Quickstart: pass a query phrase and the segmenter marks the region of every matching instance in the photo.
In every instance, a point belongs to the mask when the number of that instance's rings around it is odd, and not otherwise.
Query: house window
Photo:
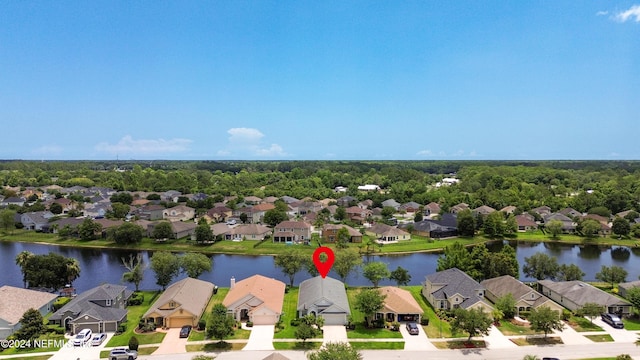
[[[535,294],[533,292],[531,295],[531,299],[534,299],[535,298]]]
[[[110,306],[112,305],[112,301],[111,299],[107,299],[106,302],[106,306]]]

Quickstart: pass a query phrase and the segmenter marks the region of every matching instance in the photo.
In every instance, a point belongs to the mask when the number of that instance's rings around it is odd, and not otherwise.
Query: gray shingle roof
[[[95,303],[96,301],[109,300],[115,300],[119,293],[125,292],[125,299],[131,295],[131,291],[127,290],[126,286],[110,284],[104,284],[86,291],[80,294],[53,314],[50,318],[52,320],[61,320],[62,316],[67,312],[73,313],[76,317],[87,314],[101,320],[114,321],[120,321],[126,314],[128,310],[100,306]]]
[[[340,313],[350,314],[350,308],[343,282],[329,277],[323,278],[319,276],[304,281],[300,283],[297,307],[298,312],[314,305],[327,308],[319,314]]]
[[[594,303],[594,302],[605,306],[609,306],[618,305],[616,306],[631,305],[627,301],[610,294],[582,281],[568,281],[556,282],[549,280],[540,280],[539,283],[540,284],[554,292],[560,294],[565,298],[581,306],[589,302]]]
[[[426,280],[433,284],[445,285],[443,287],[433,292],[434,299],[446,299],[458,293],[466,299],[459,306],[465,309],[483,299],[477,295],[479,290],[484,290],[484,287],[464,272],[456,268],[452,268],[446,270],[434,273],[426,276]]]

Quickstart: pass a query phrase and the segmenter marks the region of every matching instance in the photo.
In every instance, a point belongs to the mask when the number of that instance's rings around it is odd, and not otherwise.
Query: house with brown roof
[[[20,320],[25,312],[30,309],[34,309],[39,311],[43,317],[53,310],[53,303],[58,295],[49,293],[5,285],[0,288],[0,339],[5,339],[16,331],[21,328]]]
[[[260,198],[256,196],[245,196],[244,199],[245,204],[250,205],[256,205],[262,203],[263,200]]]
[[[270,210],[275,209],[275,205],[268,203],[260,203],[248,209],[247,213],[248,217],[247,222],[257,224],[262,223],[264,218],[265,213]]]
[[[358,243],[362,242],[362,234],[357,230],[349,226],[340,224],[325,224],[322,229],[321,235],[324,241],[332,243],[338,241],[338,233],[340,229],[344,228],[348,231],[349,237],[349,242]]]
[[[508,215],[511,214],[513,214],[517,209],[517,207],[512,205],[508,205],[508,206],[503,207],[500,211]]]
[[[459,212],[470,208],[468,204],[464,203],[460,203],[455,205],[450,208],[450,212],[456,214]]]
[[[272,233],[272,229],[266,226],[258,224],[243,224],[233,227],[228,227],[228,229],[223,235],[226,240],[240,241],[245,240],[252,240],[261,241],[269,237]]]
[[[227,218],[232,217],[232,209],[231,209],[223,205],[221,206],[217,206],[213,208],[208,210],[204,216],[208,222],[225,222]]]
[[[582,216],[582,213],[570,207],[568,207],[558,211],[558,212],[562,214],[571,218],[574,218]]]
[[[274,230],[273,241],[276,242],[295,242],[297,243],[310,241],[311,237],[311,225],[305,222],[301,221],[284,221],[275,226]]]
[[[367,234],[374,237],[378,243],[396,243],[399,241],[411,240],[411,234],[401,229],[389,225],[378,223],[365,230]]]
[[[423,214],[426,216],[436,215],[440,213],[441,209],[440,205],[439,204],[434,202],[431,202],[425,206]]]
[[[196,327],[200,318],[204,312],[213,293],[214,288],[214,284],[206,281],[192,278],[185,278],[170,285],[160,296],[147,311],[143,316],[146,322],[153,322],[159,327],[178,328],[187,325]]]
[[[408,321],[419,322],[423,314],[423,310],[409,291],[391,286],[387,286],[377,289],[384,296],[385,296],[383,308],[376,314],[376,319],[383,319],[388,322],[392,322],[397,321],[401,322]]]
[[[538,228],[538,227],[537,223],[533,220],[533,216],[532,216],[528,214],[521,214],[514,217],[516,221],[518,227],[518,231],[522,232],[531,231],[532,231]]]
[[[180,205],[173,207],[163,210],[163,219],[168,220],[172,222],[179,221],[187,221],[193,219],[195,216],[195,209],[184,205]]]
[[[223,305],[227,307],[228,313],[232,315],[236,320],[244,322],[251,321],[255,325],[273,325],[277,323],[282,313],[282,309],[284,300],[284,294],[286,285],[280,281],[260,275],[255,275],[241,281],[236,282],[235,278],[231,278],[230,290],[223,301]]]
[[[346,213],[348,219],[353,222],[358,224],[362,224],[367,218],[371,216],[371,211],[365,208],[364,208],[357,206],[352,206],[345,209],[345,213]]]
[[[534,309],[538,309],[542,307],[548,307],[562,315],[563,307],[559,305],[536,290],[509,275],[502,276],[482,281],[481,285],[485,287],[486,291],[485,296],[494,303],[499,299],[508,294],[512,295],[515,301],[515,306],[516,314]]]
[[[485,216],[492,213],[496,211],[495,209],[491,207],[486,205],[482,205],[472,210],[472,213],[476,216]]]

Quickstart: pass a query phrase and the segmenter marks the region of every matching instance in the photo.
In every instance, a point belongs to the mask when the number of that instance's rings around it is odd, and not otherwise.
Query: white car
[[[83,346],[89,342],[92,338],[92,331],[89,329],[83,329],[74,337],[73,341],[73,345],[76,346]]]
[[[97,333],[93,335],[91,342],[93,346],[98,346],[102,344],[106,338],[107,337],[105,333]]]

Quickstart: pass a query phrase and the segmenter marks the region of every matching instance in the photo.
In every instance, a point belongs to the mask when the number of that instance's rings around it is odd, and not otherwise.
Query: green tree
[[[153,227],[153,228],[151,236],[155,239],[169,239],[173,238],[173,230],[170,222],[166,221],[162,221],[158,223]]]
[[[144,229],[140,226],[136,224],[129,222],[126,222],[110,231],[110,236],[117,244],[126,245],[132,244],[136,244],[141,242],[144,235]]]
[[[49,254],[43,255],[35,255],[27,256],[25,261],[21,252],[16,259],[16,262],[22,262],[21,270],[23,271],[25,283],[32,287],[42,287],[54,289],[60,289],[77,278],[80,273],[80,269],[77,260],[65,257],[56,253],[50,252]]]
[[[12,233],[15,228],[15,219],[16,211],[9,209],[3,209],[5,210],[0,210],[0,225],[5,232],[6,233]]]
[[[612,228],[612,232],[616,235],[621,236],[628,236],[631,230],[630,222],[625,218],[617,217],[613,220]]]
[[[390,273],[389,279],[395,281],[398,286],[404,285],[405,287],[411,280],[411,275],[410,275],[408,270],[403,268],[399,265],[397,268]]]
[[[589,318],[591,323],[592,323],[594,318],[598,316],[604,312],[604,308],[605,307],[600,304],[592,302],[587,302],[589,303],[585,303],[579,310],[579,313]]]
[[[388,279],[390,275],[390,272],[386,263],[380,262],[369,262],[363,266],[363,276],[367,279],[372,283],[374,287],[378,287],[378,285],[381,280]]]
[[[500,211],[494,211],[486,216],[483,225],[483,231],[486,236],[490,237],[502,236],[504,232],[504,214]]]
[[[195,230],[195,234],[196,242],[199,243],[207,243],[213,241],[215,237],[208,223],[204,222],[205,223],[199,223],[196,228]]]
[[[68,257],[69,258],[65,258],[65,262],[64,263],[65,265],[66,277],[67,282],[70,286],[80,275],[81,269],[78,260],[74,258]]]
[[[301,250],[291,247],[289,247],[284,251],[274,257],[274,265],[282,271],[285,275],[289,277],[289,285],[293,287],[295,276],[298,272],[304,268],[307,260],[307,256]]]
[[[595,278],[600,281],[610,283],[612,288],[618,283],[625,282],[626,276],[627,278],[628,273],[625,269],[619,266],[613,265],[610,267],[603,265],[600,272],[596,273]]]
[[[20,329],[14,334],[17,340],[32,340],[36,339],[45,334],[47,329],[44,324],[44,320],[41,314],[38,310],[31,308],[24,313],[19,321],[21,325]]]
[[[325,344],[319,351],[312,352],[307,355],[308,360],[362,360],[363,356],[355,349],[347,343],[343,342],[332,342]]]
[[[376,289],[362,289],[356,296],[355,301],[354,308],[362,312],[365,316],[366,323],[369,328],[372,325],[375,315],[378,312],[383,308],[386,296]]]
[[[381,215],[382,216],[384,220],[385,219],[392,217],[396,212],[396,209],[393,207],[389,206],[385,206],[382,208]]]
[[[414,222],[419,222],[423,221],[423,216],[422,212],[419,211],[415,213],[414,218]]]
[[[23,275],[23,282],[25,289],[27,286],[27,265],[30,259],[30,258],[34,256],[34,254],[29,251],[23,250],[17,255],[15,261],[17,266],[18,265],[19,266]]]
[[[49,211],[55,215],[58,215],[62,213],[63,212],[63,208],[61,204],[53,202],[49,207]]]
[[[545,227],[546,231],[548,231],[552,238],[557,239],[562,232],[563,223],[561,221],[557,220],[553,220],[546,224]]]
[[[344,227],[343,227],[338,230],[336,237],[336,244],[337,248],[342,249],[348,248],[348,244],[350,239],[350,235],[348,230]]]
[[[530,326],[533,331],[543,331],[546,337],[551,331],[556,330],[560,331],[563,329],[564,325],[557,311],[551,309],[545,306],[546,307],[541,307],[532,309],[528,318]]]
[[[216,339],[220,341],[224,340],[227,337],[232,335],[234,331],[233,327],[235,323],[234,319],[229,315],[226,307],[222,303],[218,303],[213,306],[211,313],[207,322],[206,331],[207,337]]]
[[[559,268],[557,279],[560,281],[567,281],[582,280],[585,274],[578,265],[574,264],[562,264]]]
[[[507,218],[504,227],[503,231],[505,235],[515,234],[518,230],[518,226],[517,221],[514,215],[510,214]]]
[[[495,308],[500,310],[503,314],[503,317],[507,319],[513,319],[516,314],[516,301],[511,293],[507,293],[501,297],[496,300],[495,304]]]
[[[286,211],[280,210],[278,208],[274,208],[267,211],[266,211],[263,219],[264,223],[272,227],[274,227],[278,224],[288,219],[288,217]]]
[[[525,263],[523,267],[523,272],[527,277],[532,277],[538,280],[549,279],[554,279],[557,277],[559,270],[559,266],[556,258],[541,252],[538,252],[530,257],[525,257]]]
[[[333,218],[338,221],[343,221],[345,218],[346,220],[347,213],[346,215],[346,210],[345,208],[340,206],[341,207],[336,208]]]
[[[540,360],[540,358],[538,356],[534,355],[525,355],[523,358],[523,360]]]
[[[475,235],[475,227],[476,229],[475,219],[472,213],[469,209],[466,209],[457,213],[457,225],[458,231],[461,236],[471,237]]]
[[[189,277],[194,278],[198,278],[202,273],[211,271],[212,267],[212,261],[209,257],[204,254],[200,253],[188,252],[180,257],[180,264],[182,269]]]
[[[122,281],[135,284],[135,291],[138,292],[140,283],[143,281],[144,275],[144,271],[146,267],[144,263],[142,255],[139,252],[135,257],[131,253],[128,259],[121,258],[123,265],[127,271],[122,275]]]
[[[627,291],[626,295],[626,299],[632,304],[637,311],[640,311],[640,287],[633,287],[628,290]]]
[[[83,222],[79,224],[77,228],[78,234],[81,240],[92,240],[97,239],[100,235],[102,231],[102,226],[100,223],[94,222],[92,219],[88,218],[83,221]]]
[[[338,251],[335,255],[334,263],[332,268],[338,275],[343,282],[345,282],[348,275],[356,270],[362,263],[362,258],[360,254],[356,251],[352,249],[347,249],[342,251]]]
[[[467,342],[470,342],[472,337],[482,335],[486,335],[488,334],[492,324],[492,320],[489,315],[490,314],[485,313],[483,308],[473,309],[465,309],[459,308],[455,310],[455,316],[451,324],[452,330],[459,331],[463,331],[469,334]]]
[[[300,324],[296,327],[295,333],[296,339],[301,339],[304,343],[307,339],[316,337],[321,333],[320,329],[323,323],[323,319],[320,317],[316,318],[316,316],[312,314],[309,314],[300,319]]]
[[[130,193],[126,192],[120,192],[111,196],[110,199],[112,203],[118,203],[130,205],[133,201],[133,197]]]
[[[456,241],[451,245],[445,246],[443,254],[438,257],[437,262],[437,271],[441,271],[453,268],[457,268],[464,272],[470,271],[474,269],[475,265],[471,254],[461,242]]]
[[[177,255],[164,251],[160,251],[153,254],[150,261],[151,262],[150,267],[154,271],[156,278],[156,284],[162,287],[163,292],[166,288],[166,286],[170,284],[174,277],[178,275],[180,270],[180,260]]]
[[[106,216],[109,218],[116,219],[124,219],[128,214],[130,210],[130,206],[126,204],[116,202],[111,204],[111,209],[107,212]]]
[[[585,219],[581,224],[581,232],[587,237],[592,237],[597,236],[597,235],[601,229],[601,224],[597,221],[593,219]]]
[[[243,212],[244,213],[241,213],[239,217],[242,223],[245,224],[246,224],[248,219],[248,215],[247,214]]]

